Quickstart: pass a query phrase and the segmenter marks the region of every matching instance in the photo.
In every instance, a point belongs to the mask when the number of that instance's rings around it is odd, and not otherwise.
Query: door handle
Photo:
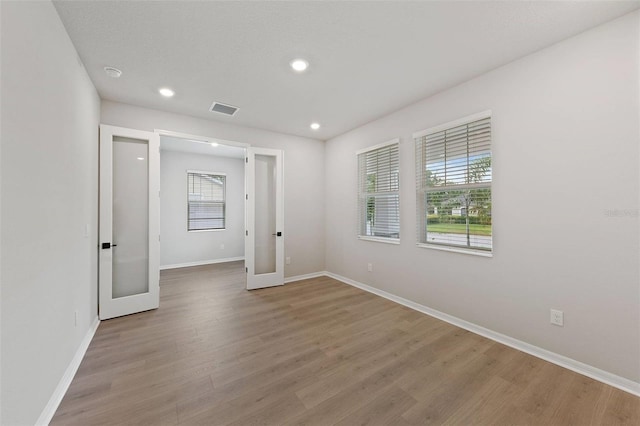
[[[109,242],[105,242],[107,243],[102,243],[101,246],[102,249],[107,249],[118,246],[116,245],[118,244],[112,244]]]
[[[278,236],[278,237],[282,236],[282,232],[278,232],[271,235],[274,236]]]

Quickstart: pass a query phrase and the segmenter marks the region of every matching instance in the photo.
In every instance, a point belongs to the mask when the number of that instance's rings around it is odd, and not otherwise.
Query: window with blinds
[[[188,215],[187,231],[193,231],[223,229],[225,228],[225,192],[226,178],[225,174],[187,171]]]
[[[361,151],[357,153],[358,165],[358,222],[359,226],[358,237],[376,239],[391,241],[398,241],[400,237],[399,190],[399,141],[398,139]]]
[[[417,208],[418,244],[446,246],[490,253],[492,249],[492,216],[491,212],[492,200],[491,196],[492,176],[491,135],[491,114],[487,112],[414,134],[416,150]]]

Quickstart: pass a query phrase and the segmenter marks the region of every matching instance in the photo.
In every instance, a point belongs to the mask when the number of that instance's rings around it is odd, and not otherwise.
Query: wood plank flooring
[[[266,290],[244,291],[244,269],[241,261],[161,272],[161,309],[102,322],[72,383],[51,424],[56,425],[118,425],[122,424],[179,425],[424,425],[428,424],[539,425],[640,425],[640,398],[616,389],[329,278],[316,278]]]

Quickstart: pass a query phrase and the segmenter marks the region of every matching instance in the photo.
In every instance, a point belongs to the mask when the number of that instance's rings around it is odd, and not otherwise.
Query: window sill
[[[212,232],[226,231],[226,228],[222,228],[218,229],[213,229],[195,230],[189,230],[186,232],[191,233],[210,232]]]
[[[358,239],[366,241],[379,242],[389,244],[399,245],[400,243],[400,239],[390,238],[377,237],[367,236],[360,236],[359,234]]]
[[[437,250],[457,253],[477,256],[490,258],[493,257],[493,253],[491,252],[469,249],[446,246],[437,245],[433,244],[417,243],[418,247]]]

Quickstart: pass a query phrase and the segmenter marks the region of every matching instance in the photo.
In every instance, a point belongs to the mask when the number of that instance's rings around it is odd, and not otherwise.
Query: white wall
[[[284,186],[285,208],[285,256],[291,257],[291,264],[285,266],[285,276],[290,277],[324,270],[325,235],[324,230],[324,142],[318,140],[283,134],[154,110],[103,100],[101,106],[101,123],[150,131],[160,129],[245,143],[255,146],[284,150]]]
[[[640,381],[640,299],[638,247],[639,141],[638,93],[639,17],[637,12],[557,44],[326,142],[326,256],[327,270],[635,381]],[[494,258],[486,258],[416,247],[414,132],[489,109],[493,111],[493,177]],[[399,246],[356,240],[356,150],[400,136],[401,140],[401,242]],[[562,309],[566,315],[563,328],[549,325],[549,308]],[[628,216],[607,216],[607,210],[623,210]],[[374,263],[374,273],[367,272],[367,262]]]
[[[2,127],[1,200],[2,338],[2,418],[0,422],[7,425],[35,424],[97,314],[97,203],[99,99],[51,2],[1,2],[1,79]],[[78,325],[74,325],[74,311],[78,311]],[[88,224],[90,233],[84,236]]]
[[[183,264],[212,261],[231,258],[244,257],[244,161],[241,159],[208,155],[161,150],[161,252],[160,261],[161,267]],[[187,232],[187,170],[205,171],[226,174],[226,207],[225,230]]]

